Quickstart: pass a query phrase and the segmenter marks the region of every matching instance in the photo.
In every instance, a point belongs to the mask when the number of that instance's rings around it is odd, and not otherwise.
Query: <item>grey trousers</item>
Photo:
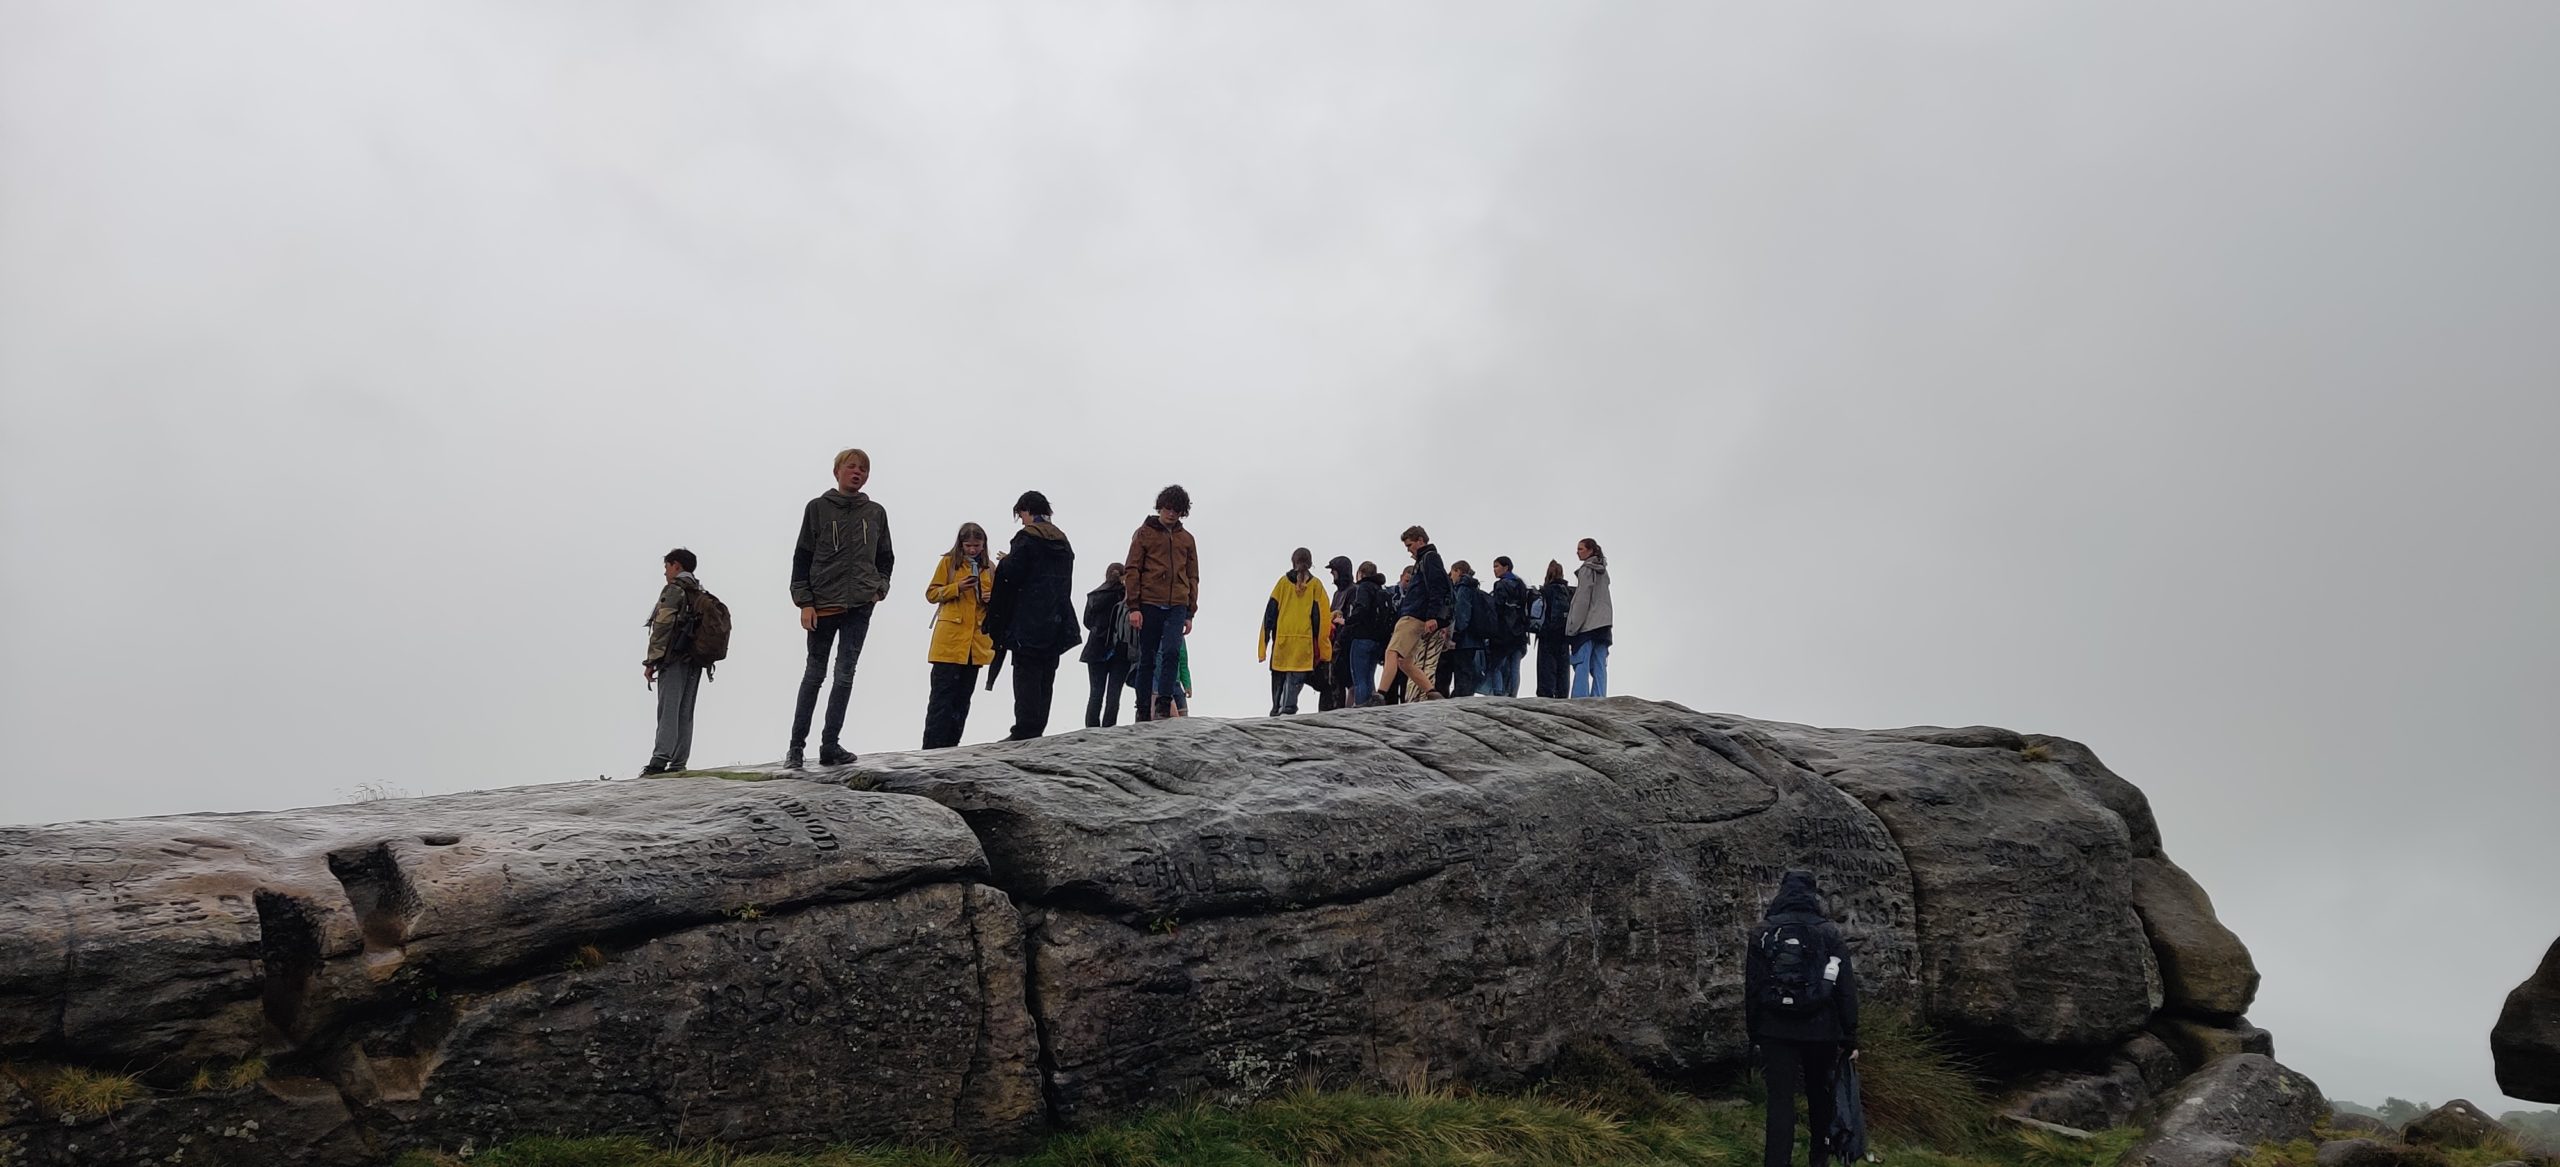
[[[669,664],[660,668],[656,684],[658,703],[656,739],[649,766],[663,770],[681,770],[687,767],[691,747],[696,699],[705,672],[699,665]]]

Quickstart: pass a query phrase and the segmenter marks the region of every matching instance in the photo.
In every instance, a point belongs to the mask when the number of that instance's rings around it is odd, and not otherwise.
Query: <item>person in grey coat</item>
[[[1577,543],[1576,553],[1581,562],[1575,571],[1576,583],[1571,595],[1566,631],[1571,647],[1572,680],[1571,697],[1607,697],[1607,664],[1612,638],[1613,615],[1607,561],[1597,541],[1586,537]]]
[[[819,760],[825,767],[852,764],[857,757],[839,744],[855,670],[875,604],[887,597],[894,558],[885,509],[862,492],[871,474],[871,462],[864,450],[847,448],[835,457],[833,471],[837,486],[806,504],[793,556],[790,589],[808,645],[784,769],[800,770],[818,692],[828,679],[831,649],[834,663]]]

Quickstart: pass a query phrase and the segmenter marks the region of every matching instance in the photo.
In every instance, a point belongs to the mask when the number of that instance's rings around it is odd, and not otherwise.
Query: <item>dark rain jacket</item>
[[[1454,645],[1461,649],[1481,649],[1490,645],[1495,630],[1489,598],[1474,575],[1470,574],[1461,577],[1451,585],[1453,618],[1450,629]]]
[[[894,558],[885,509],[862,493],[848,494],[832,488],[806,505],[793,557],[789,588],[795,605],[803,608],[842,609],[871,604],[887,597]]]
[[[1823,915],[1815,879],[1808,871],[1787,871],[1782,878],[1781,890],[1767,907],[1762,927],[1754,931],[1746,961],[1744,995],[1748,1033],[1754,1043],[1765,1040],[1841,1043],[1852,1049],[1856,1047],[1859,1011],[1856,975],[1850,951],[1838,928]],[[1774,926],[1789,923],[1811,924],[1824,934],[1842,963],[1833,993],[1832,1008],[1809,1016],[1766,1012],[1761,1005],[1762,987],[1772,973],[1761,940]]]
[[[1057,656],[1078,645],[1082,633],[1071,597],[1074,554],[1065,534],[1052,523],[1038,522],[1024,526],[1012,539],[1007,557],[996,567],[994,591],[985,616],[986,630],[999,647],[1019,655]]]
[[[1506,652],[1512,652],[1524,647],[1527,632],[1526,611],[1530,601],[1529,589],[1524,579],[1515,572],[1496,579],[1487,589],[1496,614],[1497,627],[1490,636],[1494,647]],[[1516,636],[1506,636],[1499,627],[1500,616],[1506,605],[1514,607],[1522,614],[1521,633]]]
[[[1124,651],[1126,620],[1122,605],[1125,589],[1120,583],[1107,583],[1087,592],[1082,624],[1087,636],[1079,659],[1086,664],[1126,663]]]
[[[1397,600],[1390,594],[1384,575],[1373,572],[1355,582],[1353,595],[1346,612],[1351,638],[1383,644],[1391,638],[1397,615]]]
[[[1424,620],[1435,620],[1446,626],[1452,619],[1451,603],[1453,594],[1447,570],[1434,544],[1426,543],[1415,553],[1416,575],[1414,586],[1400,590],[1398,598],[1398,616]]]

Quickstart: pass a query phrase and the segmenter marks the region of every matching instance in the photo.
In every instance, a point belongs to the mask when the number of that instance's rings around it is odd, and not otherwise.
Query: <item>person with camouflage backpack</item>
[[[640,775],[685,770],[689,758],[696,699],[704,675],[726,655],[730,631],[729,609],[701,586],[693,572],[698,560],[693,552],[681,547],[668,551],[662,559],[665,582],[647,625],[650,632],[643,679],[656,690],[658,702],[656,738],[652,754]]]

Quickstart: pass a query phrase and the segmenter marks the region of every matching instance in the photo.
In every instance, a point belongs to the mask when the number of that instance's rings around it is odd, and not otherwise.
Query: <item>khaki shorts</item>
[[[1417,658],[1421,651],[1421,646],[1427,635],[1423,629],[1423,620],[1411,617],[1400,617],[1396,622],[1386,651],[1409,660]]]

